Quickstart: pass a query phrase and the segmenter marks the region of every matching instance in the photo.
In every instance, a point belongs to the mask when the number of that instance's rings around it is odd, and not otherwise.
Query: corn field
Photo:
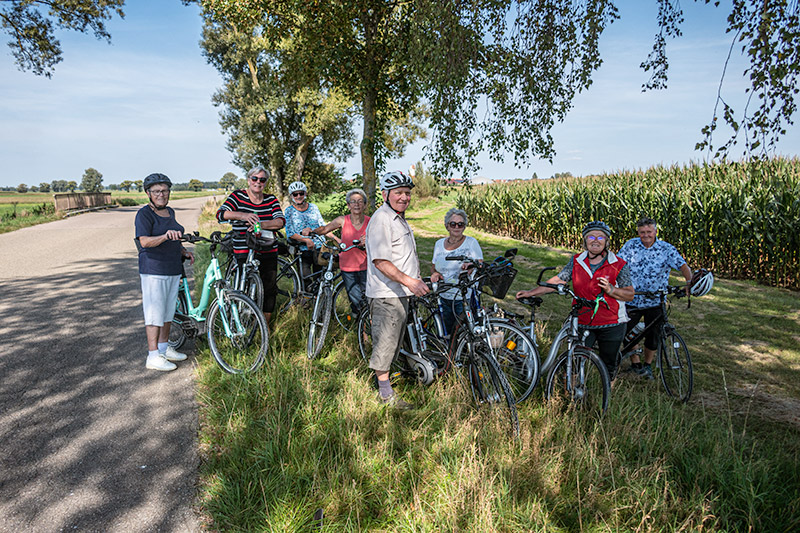
[[[457,197],[457,205],[468,213],[472,225],[491,232],[541,244],[579,249],[581,228],[590,220],[604,220],[613,230],[611,247],[616,250],[629,238],[636,236],[636,220],[646,215],[658,221],[660,238],[675,245],[693,268],[709,268],[722,277],[756,280],[770,285],[800,290],[800,160],[777,158],[772,160],[722,164],[662,167],[603,176],[488,185],[463,189]]]

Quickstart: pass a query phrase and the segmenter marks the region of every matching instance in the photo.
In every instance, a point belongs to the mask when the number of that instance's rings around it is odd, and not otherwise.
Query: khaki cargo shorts
[[[407,297],[398,298],[368,298],[372,320],[372,330],[371,328],[373,346],[372,353],[368,366],[375,371],[382,372],[390,370],[391,364],[399,349],[404,335],[409,303]]]

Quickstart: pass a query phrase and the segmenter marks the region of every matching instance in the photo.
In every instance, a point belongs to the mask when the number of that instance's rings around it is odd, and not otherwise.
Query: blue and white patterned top
[[[284,211],[286,223],[285,228],[287,238],[295,234],[299,234],[305,228],[315,229],[325,224],[321,214],[317,206],[309,202],[308,207],[305,211],[300,211],[293,205],[288,206]],[[320,249],[323,241],[321,237],[312,235],[310,236],[315,242],[315,248]],[[309,249],[303,243],[300,247],[301,251]]]
[[[631,270],[632,283],[636,291],[657,291],[667,287],[669,280],[669,275],[672,269],[680,269],[686,262],[674,246],[658,238],[648,249],[642,243],[639,237],[628,240],[622,247],[617,255],[627,262]],[[632,302],[628,303],[628,307],[643,308],[659,306],[660,302],[658,298],[647,298],[642,295],[636,295]]]

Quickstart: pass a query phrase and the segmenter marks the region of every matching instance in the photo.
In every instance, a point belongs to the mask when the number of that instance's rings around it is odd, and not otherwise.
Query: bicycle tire
[[[275,311],[280,313],[286,311],[297,302],[300,292],[300,279],[293,265],[283,257],[279,257],[278,262],[276,283],[277,289]]]
[[[185,343],[187,339],[187,336],[183,328],[182,321],[178,315],[179,314],[186,316],[188,312],[188,306],[184,294],[179,290],[176,306],[176,314],[173,318],[168,339],[168,345],[177,350],[181,348]]]
[[[507,409],[512,432],[515,436],[519,436],[519,420],[516,405],[516,400],[506,377],[484,340],[480,339],[473,342],[473,351],[467,368],[470,386],[475,404],[479,408],[486,404],[493,405],[504,403]]]
[[[610,396],[610,378],[605,365],[594,352],[583,347],[576,347],[571,357],[571,366],[569,352],[562,353],[548,374],[546,392],[547,401],[560,402],[570,406],[575,406],[592,414],[602,414],[606,412]],[[569,381],[567,371],[570,366]]]
[[[257,305],[259,309],[263,308],[264,291],[263,282],[258,271],[246,268],[245,264],[238,264],[236,260],[231,260],[226,270],[225,278],[233,289],[242,292],[252,299]],[[243,271],[246,272],[244,282],[240,283],[239,277]]]
[[[237,291],[223,290],[215,301],[211,305],[207,320],[207,331],[209,347],[216,362],[224,371],[234,374],[241,374],[255,371],[263,364],[268,348],[268,332],[265,318],[260,308],[246,295]],[[231,332],[231,336],[226,333],[226,329]]]
[[[350,301],[345,286],[344,281],[340,281],[334,289],[333,304],[333,311],[337,322],[345,331],[349,331],[355,327],[359,316],[352,313]]]
[[[677,332],[673,331],[666,334],[661,340],[659,352],[660,362],[660,370],[662,383],[668,395],[686,404],[691,396],[693,387],[693,369],[690,354],[686,345],[681,336]]]
[[[332,292],[330,287],[325,286],[322,290],[322,293],[315,303],[310,323],[307,344],[307,354],[309,359],[313,359],[319,355],[324,345],[331,319],[333,299]]]
[[[371,316],[369,306],[365,305],[360,312],[356,328],[359,351],[364,362],[368,363],[372,353],[371,324]]]
[[[539,356],[538,351],[528,335],[521,328],[502,319],[490,319],[490,325],[493,329],[503,331],[503,338],[496,349],[492,349],[493,354],[508,382],[515,397],[516,403],[520,403],[529,397],[539,380]],[[465,361],[463,354],[465,349],[471,342],[467,334],[463,334],[457,342],[454,361]]]

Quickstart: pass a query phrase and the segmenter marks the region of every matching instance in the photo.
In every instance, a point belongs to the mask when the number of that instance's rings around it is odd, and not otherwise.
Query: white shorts
[[[181,275],[170,276],[162,275],[140,274],[143,299],[143,306],[145,326],[161,326],[172,321],[175,314]]]

